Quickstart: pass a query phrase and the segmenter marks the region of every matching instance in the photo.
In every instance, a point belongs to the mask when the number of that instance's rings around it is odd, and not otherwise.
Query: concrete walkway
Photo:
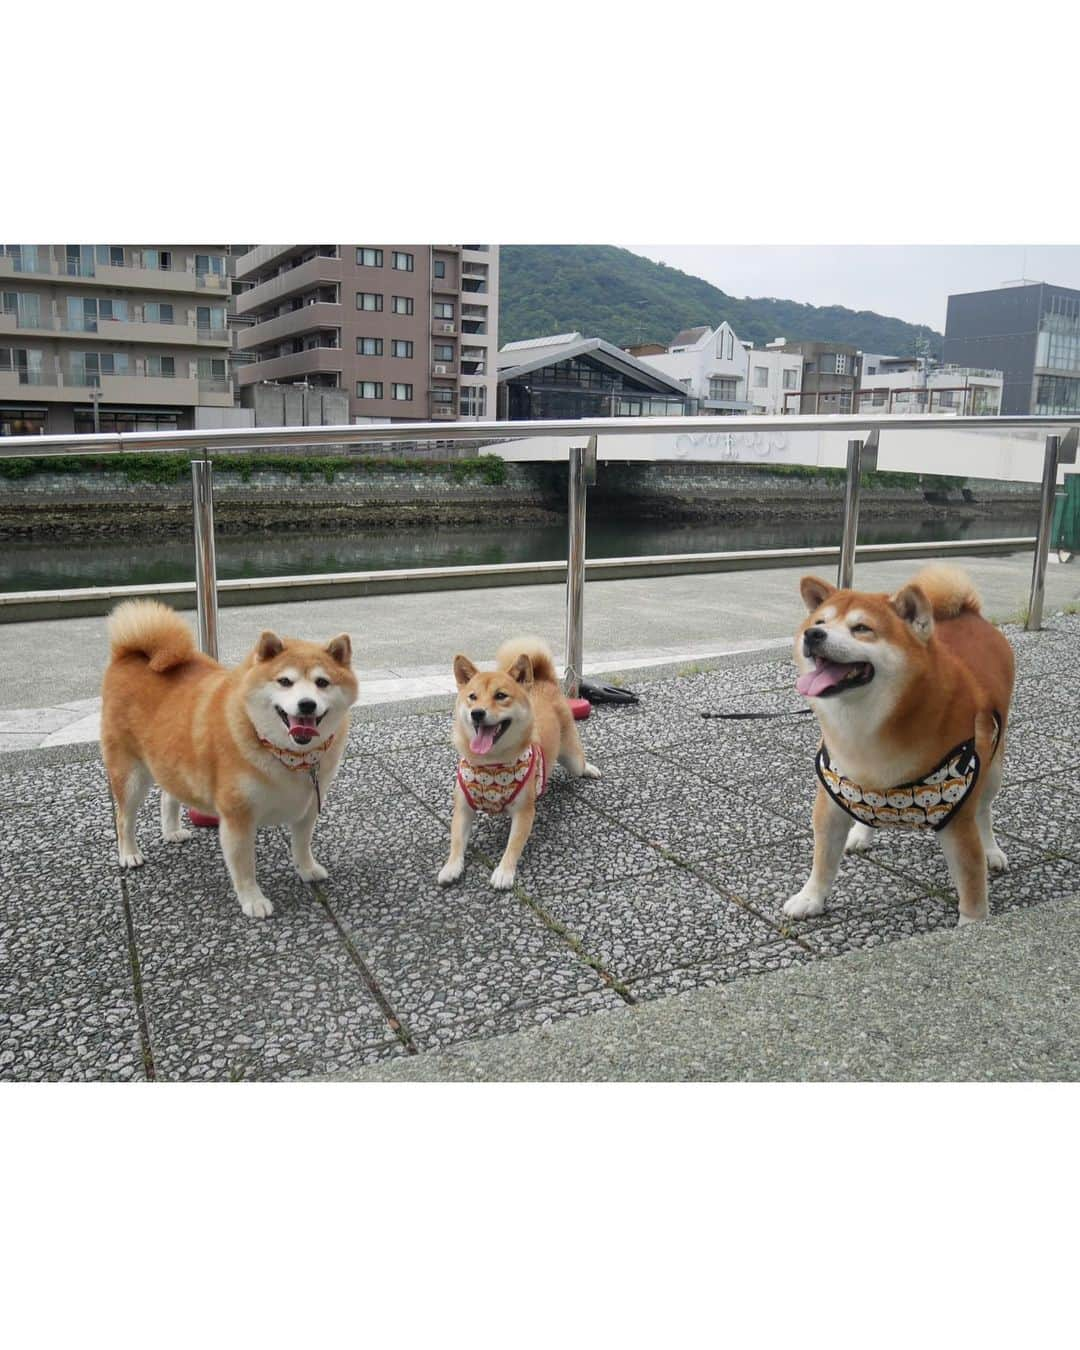
[[[215,833],[201,830],[185,845],[161,842],[153,793],[138,826],[148,865],[134,873],[118,873],[109,799],[96,746],[74,745],[0,756],[6,830],[0,835],[0,1078],[24,1080],[254,1080],[337,1077],[527,1030],[585,1019],[583,1051],[566,1050],[565,1076],[1074,1077],[1075,989],[1053,954],[1063,907],[1044,903],[1080,893],[1080,748],[1075,673],[1080,660],[1080,617],[1063,616],[1035,635],[1011,629],[1020,674],[996,823],[1013,868],[990,882],[991,922],[1027,910],[996,982],[964,954],[1007,940],[955,931],[956,903],[934,839],[883,832],[870,855],[845,860],[831,905],[822,916],[793,923],[780,909],[808,872],[815,730],[809,716],[766,722],[701,721],[702,710],[797,711],[790,658],[745,655],[704,673],[637,682],[639,705],[598,708],[582,728],[586,751],[605,775],[597,782],[571,782],[557,769],[511,893],[493,892],[487,880],[505,840],[506,820],[482,820],[461,883],[443,890],[434,881],[447,849],[454,767],[445,713],[403,712],[394,705],[359,710],[341,773],[316,831],[316,852],[330,869],[329,881],[308,888],[293,873],[284,830],[259,835],[259,877],[276,910],[266,923],[245,919],[230,892]],[[533,1071],[526,1060],[429,1061],[431,1076],[560,1076],[560,1065],[542,1040]],[[912,1037],[933,1038],[932,1012],[951,986],[966,1058],[924,1054]],[[862,995],[878,983],[871,952],[926,933],[942,935],[889,980],[891,995]],[[838,1057],[813,1045],[828,1019],[793,1030],[791,1010],[816,999],[831,1007]],[[715,988],[728,992],[689,1015],[674,995]],[[881,1053],[855,1054],[863,1026]],[[810,984],[788,983],[783,972],[806,970]],[[1004,994],[1018,979],[1027,982],[1012,1004]],[[834,960],[863,950],[865,965]],[[1014,1048],[1003,1031],[1015,1015]]]
[[[1080,896],[1000,916],[988,925],[939,932],[753,979],[735,981],[591,1018],[580,1018],[485,1041],[470,1041],[446,1052],[389,1060],[348,1076],[361,1081],[1033,1081],[1076,1081],[1080,1076]]]
[[[306,636],[351,632],[361,684],[360,704],[407,703],[414,707],[442,707],[453,690],[450,668],[454,653],[462,649],[479,659],[490,656],[505,637],[530,631],[544,634],[561,660],[565,627],[565,589],[561,586],[520,587],[358,598],[226,609],[220,615],[222,661],[233,663],[246,654],[263,628]],[[623,672],[648,671],[655,673],[708,664],[733,653],[787,644],[799,618],[799,568],[589,583],[585,595],[586,673]],[[93,741],[98,737],[98,691],[107,656],[103,618],[0,625],[0,668],[5,670],[0,715],[0,751]],[[988,615],[1000,621],[1015,619],[1024,610],[1030,585],[1031,555],[956,560],[977,578]],[[1080,602],[1080,564],[1065,567],[1052,558],[1047,577],[1047,612]],[[858,565],[856,583],[868,589],[893,589],[913,574],[917,564],[901,561]]]

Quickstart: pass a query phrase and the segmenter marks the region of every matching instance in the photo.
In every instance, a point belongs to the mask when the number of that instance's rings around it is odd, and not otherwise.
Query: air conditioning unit
[[[449,372],[449,367],[445,364],[435,364],[433,367],[433,373],[436,375],[446,376]]]

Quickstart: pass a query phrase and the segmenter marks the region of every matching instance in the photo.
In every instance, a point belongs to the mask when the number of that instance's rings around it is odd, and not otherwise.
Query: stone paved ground
[[[7,826],[0,840],[0,1077],[8,1079],[279,1079],[317,1076],[746,977],[953,925],[957,909],[933,839],[882,833],[870,856],[846,859],[830,909],[817,919],[792,923],[781,914],[782,901],[802,884],[811,861],[814,725],[809,716],[764,722],[702,721],[701,710],[785,711],[799,708],[788,661],[775,659],[638,686],[639,706],[599,708],[582,729],[587,751],[605,774],[600,782],[573,784],[557,770],[511,894],[493,892],[486,883],[506,836],[505,821],[482,820],[462,883],[443,891],[434,880],[447,848],[453,766],[445,713],[359,721],[315,840],[332,878],[314,889],[294,877],[284,831],[266,831],[259,838],[260,879],[277,910],[265,924],[244,919],[230,892],[215,833],[201,831],[186,845],[166,845],[157,837],[156,796],[145,807],[140,829],[148,866],[123,877],[115,867],[112,819],[102,769],[93,746],[13,754],[0,760]],[[1009,630],[1021,671],[997,824],[1013,870],[991,882],[992,914],[1080,891],[1080,749],[1074,673],[1080,658],[1080,619],[1058,615],[1041,635]]]

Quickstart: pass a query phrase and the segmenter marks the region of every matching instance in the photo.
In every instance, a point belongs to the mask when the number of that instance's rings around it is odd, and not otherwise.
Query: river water
[[[558,560],[566,557],[566,531],[563,525],[516,525],[497,529],[466,527],[302,533],[290,531],[218,536],[217,545],[218,576],[223,579],[402,568]],[[193,547],[187,540],[171,539],[86,543],[6,541],[0,549],[0,592],[168,582],[193,579]],[[840,519],[755,523],[721,523],[683,526],[659,521],[635,521],[595,511],[589,519],[586,551],[589,558],[836,545],[840,542]],[[1034,512],[1002,511],[986,519],[957,516],[861,523],[860,543],[879,543],[988,538],[1035,534]]]

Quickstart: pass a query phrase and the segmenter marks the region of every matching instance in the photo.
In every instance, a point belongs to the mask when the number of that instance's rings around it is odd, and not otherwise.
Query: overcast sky
[[[788,299],[818,305],[838,304],[857,310],[871,310],[944,331],[947,297],[951,293],[994,288],[1004,282],[1022,277],[1080,288],[1080,246],[919,245],[905,246],[880,245],[796,246],[625,245],[633,251],[709,281],[734,297],[766,297]]]

